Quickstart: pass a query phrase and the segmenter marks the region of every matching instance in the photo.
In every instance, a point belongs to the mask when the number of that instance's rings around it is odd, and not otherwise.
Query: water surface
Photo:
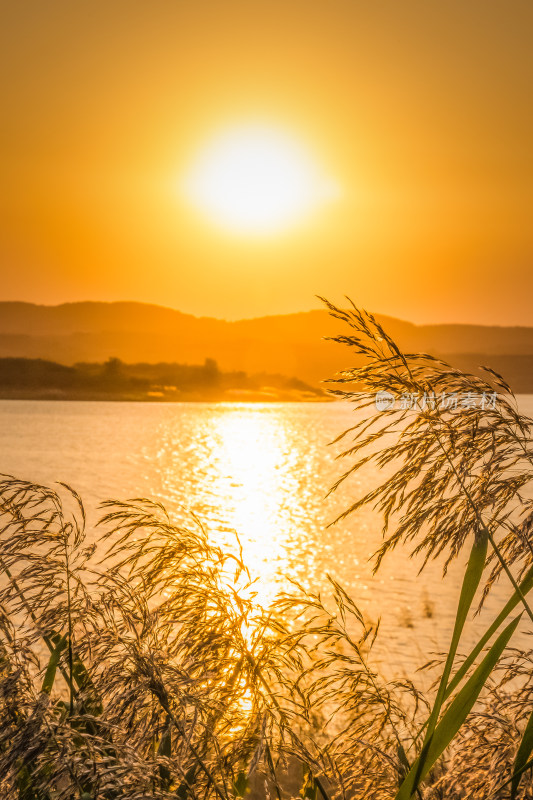
[[[98,537],[92,527],[98,515],[97,505],[101,500],[145,497],[160,500],[181,520],[190,509],[208,526],[214,541],[234,543],[233,531],[237,532],[260,598],[266,603],[291,578],[314,590],[326,588],[328,573],[340,581],[372,619],[382,618],[379,655],[398,672],[407,672],[426,659],[428,651],[447,648],[458,591],[459,566],[442,582],[440,564],[433,564],[417,576],[419,562],[412,562],[403,548],[394,552],[374,577],[369,559],[381,542],[381,518],[367,508],[332,527],[327,525],[380,477],[371,469],[345,482],[336,493],[325,499],[329,489],[347,465],[335,459],[342,446],[328,444],[355,421],[352,408],[345,403],[237,404],[179,403],[174,404],[22,401],[0,401],[0,471],[47,485],[59,480],[70,483],[81,495],[88,509],[91,537]],[[488,611],[496,612],[510,591],[502,581],[489,600]],[[533,414],[533,396],[522,396],[519,403],[525,412]]]

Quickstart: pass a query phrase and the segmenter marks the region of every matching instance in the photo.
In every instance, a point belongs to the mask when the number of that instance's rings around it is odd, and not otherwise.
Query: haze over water
[[[386,559],[375,577],[368,559],[381,543],[380,515],[366,508],[328,529],[327,525],[375,483],[376,474],[371,470],[343,483],[336,493],[325,500],[326,493],[350,463],[334,460],[342,446],[327,445],[354,422],[353,409],[346,403],[286,404],[169,404],[3,401],[0,405],[0,470],[22,478],[49,485],[60,479],[79,491],[88,511],[90,540],[97,540],[98,532],[91,529],[98,516],[97,505],[101,500],[146,497],[160,501],[180,521],[192,510],[209,529],[214,540],[235,546],[234,530],[238,535],[261,602],[266,603],[293,578],[312,591],[327,591],[327,573],[339,581],[372,620],[382,617],[382,631],[378,641],[378,656],[397,673],[407,672],[424,661],[423,653],[447,648],[459,589],[455,567],[441,583],[441,564],[431,564],[418,576],[419,562],[410,561],[406,547],[398,549]],[[510,593],[503,579],[490,596],[486,610],[492,617]],[[521,396],[520,405],[525,414],[533,412],[533,396]]]

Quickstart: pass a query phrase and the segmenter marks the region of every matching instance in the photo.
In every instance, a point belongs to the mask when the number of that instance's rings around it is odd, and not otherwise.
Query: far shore
[[[336,398],[326,393],[310,393],[294,391],[281,391],[264,389],[259,391],[247,390],[231,390],[217,394],[148,392],[143,394],[91,393],[76,394],[63,392],[57,390],[33,392],[0,392],[0,400],[23,401],[54,401],[85,402],[180,403],[198,402],[225,403],[245,402],[254,403],[271,403],[290,402],[301,403],[332,402]]]

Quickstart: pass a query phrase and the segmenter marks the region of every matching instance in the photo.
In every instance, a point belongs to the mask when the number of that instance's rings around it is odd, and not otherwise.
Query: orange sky
[[[192,0],[6,0],[1,4],[2,124],[0,129],[3,190],[1,201],[1,298],[53,303],[76,300],[142,300],[172,306],[195,314],[234,318],[307,309],[316,305],[317,292],[337,301],[345,294],[372,310],[420,322],[449,321],[533,324],[532,126],[533,120],[533,4],[528,0]],[[276,236],[241,236],[217,228],[186,204],[175,187],[202,145],[223,127],[250,123],[275,125],[303,143],[324,170],[342,185],[342,195],[305,222]]]

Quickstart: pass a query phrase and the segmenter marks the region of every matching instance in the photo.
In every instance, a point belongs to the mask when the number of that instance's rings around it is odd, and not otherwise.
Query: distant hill
[[[0,357],[42,358],[69,365],[79,362],[103,362],[112,356],[127,362],[173,362],[199,364],[207,358],[215,359],[222,370],[293,375],[314,385],[352,363],[350,351],[323,339],[343,331],[343,325],[321,310],[231,322],[212,318],[192,316],[166,307],[132,302],[86,302],[47,306],[18,302],[0,302]],[[377,314],[378,318],[404,350],[429,352],[443,357],[464,368],[473,369],[479,364],[487,364],[501,371],[518,392],[533,392],[533,327],[514,327],[451,325],[418,326],[408,322]]]

